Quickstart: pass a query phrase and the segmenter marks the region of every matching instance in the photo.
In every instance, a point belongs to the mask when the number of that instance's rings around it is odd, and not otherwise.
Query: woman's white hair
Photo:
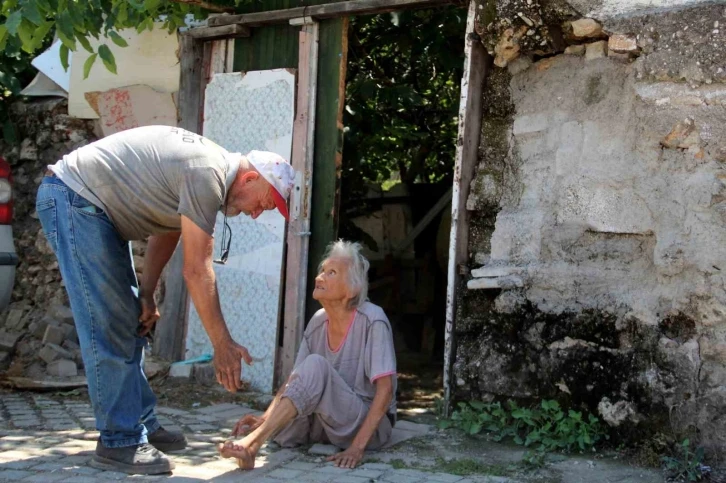
[[[356,308],[367,301],[368,293],[368,272],[370,265],[369,261],[361,253],[362,246],[356,242],[351,242],[339,240],[332,243],[327,247],[323,261],[320,265],[321,269],[324,261],[334,258],[348,261],[348,285],[356,295],[349,302],[349,308]]]

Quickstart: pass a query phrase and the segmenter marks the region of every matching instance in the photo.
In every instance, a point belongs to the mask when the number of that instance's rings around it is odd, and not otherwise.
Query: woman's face
[[[347,261],[339,258],[330,258],[323,261],[320,272],[315,279],[315,286],[313,294],[313,298],[322,303],[328,301],[347,301],[353,297],[350,287],[348,285],[348,265]]]

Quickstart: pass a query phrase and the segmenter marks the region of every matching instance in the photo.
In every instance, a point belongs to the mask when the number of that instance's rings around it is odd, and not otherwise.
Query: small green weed
[[[661,457],[666,470],[669,474],[669,480],[677,482],[694,482],[702,480],[706,474],[710,473],[710,468],[703,465],[704,455],[704,449],[700,446],[694,451],[691,450],[691,444],[689,439],[685,439],[678,447],[675,455]]]
[[[498,402],[488,403],[479,401],[461,402],[448,420],[440,420],[439,424],[440,428],[456,427],[471,435],[486,431],[494,441],[512,440],[517,444],[535,448],[540,451],[551,451],[558,450],[571,451],[578,448],[580,451],[591,450],[600,440],[609,438],[597,417],[591,414],[586,417],[579,411],[570,410],[564,411],[556,400],[543,400],[540,405],[529,408],[521,407],[515,402],[510,400],[504,405]]]
[[[509,476],[513,474],[512,469],[501,465],[491,465],[469,458],[457,459],[446,461],[439,457],[436,466],[436,471],[461,476],[466,476],[478,474],[484,474],[494,476]]]
[[[524,468],[530,470],[534,470],[542,468],[545,466],[545,462],[546,454],[544,451],[527,451],[523,457],[521,463]]]
[[[394,469],[404,469],[409,468],[409,466],[406,462],[401,459],[393,459],[388,462],[393,468]]]

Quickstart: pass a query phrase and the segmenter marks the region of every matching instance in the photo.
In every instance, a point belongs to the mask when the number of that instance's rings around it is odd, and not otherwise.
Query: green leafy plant
[[[522,459],[522,464],[525,468],[533,470],[541,468],[545,466],[545,462],[546,454],[544,451],[527,451]]]
[[[674,456],[664,456],[662,459],[665,469],[669,474],[670,481],[687,482],[693,482],[702,480],[706,474],[710,472],[710,468],[703,465],[704,457],[704,449],[700,446],[693,451],[691,449],[691,443],[689,439],[685,439],[678,446]]]
[[[543,400],[538,406],[528,407],[520,407],[515,401],[508,401],[504,406],[499,402],[484,403],[480,401],[460,402],[449,420],[442,420],[439,424],[442,428],[455,427],[471,435],[477,434],[483,431],[489,434],[494,441],[501,441],[510,438],[517,444],[543,451],[563,450],[568,452],[576,449],[581,451],[590,450],[600,441],[609,438],[597,417],[591,414],[586,416],[579,411],[562,409],[556,400]]]

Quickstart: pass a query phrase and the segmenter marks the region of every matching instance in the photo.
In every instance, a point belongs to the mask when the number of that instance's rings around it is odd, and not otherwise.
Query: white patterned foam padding
[[[226,265],[214,265],[223,313],[233,339],[248,348],[255,361],[252,366],[243,366],[243,379],[248,380],[254,390],[272,393],[278,331],[284,234],[284,218],[276,211],[266,211],[256,221],[244,215],[227,219],[233,233],[229,259]],[[206,88],[204,112],[204,135],[230,151],[244,153],[254,150],[272,151],[290,160],[292,144],[295,75],[285,69],[240,73],[216,74]],[[186,359],[213,353],[210,341],[192,304],[186,340]],[[215,229],[215,259],[219,257],[223,226],[223,215],[219,212]]]

